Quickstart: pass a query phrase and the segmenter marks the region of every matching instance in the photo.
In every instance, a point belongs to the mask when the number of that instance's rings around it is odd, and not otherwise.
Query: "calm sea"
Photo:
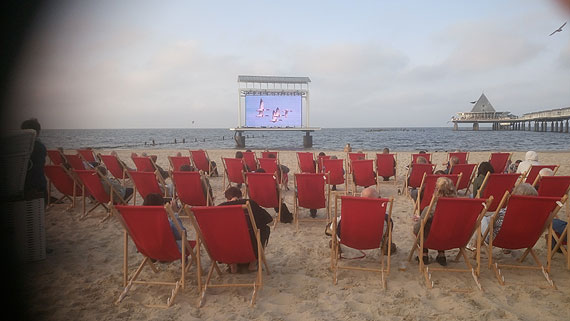
[[[469,130],[454,131],[450,128],[326,128],[312,133],[313,139],[313,151],[342,149],[349,142],[354,150],[380,150],[387,147],[394,151],[413,151],[417,150],[440,151],[457,150],[480,151],[498,150],[521,151],[533,150],[540,151],[570,151],[570,134],[566,133],[480,130],[476,132]],[[146,148],[171,149],[230,149],[235,148],[234,133],[228,129],[114,129],[66,130],[42,129],[41,139],[49,149],[60,147],[71,149],[90,147],[100,149],[142,149]],[[303,150],[303,132],[246,132],[246,148],[255,149],[292,150]]]

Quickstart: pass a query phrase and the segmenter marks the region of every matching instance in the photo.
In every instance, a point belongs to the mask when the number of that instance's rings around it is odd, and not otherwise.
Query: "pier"
[[[459,124],[472,124],[473,130],[479,130],[479,124],[491,124],[492,130],[512,130],[523,131],[550,132],[569,133],[570,113],[570,107],[533,112],[524,114],[521,117],[513,115],[509,112],[497,112],[490,103],[483,93],[470,112],[460,112],[450,120],[454,123],[454,130],[459,130]]]

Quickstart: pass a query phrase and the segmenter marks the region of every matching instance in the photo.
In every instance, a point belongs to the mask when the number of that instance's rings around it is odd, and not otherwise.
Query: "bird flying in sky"
[[[561,32],[563,27],[568,23],[566,22],[563,24],[562,24],[559,28],[552,32],[549,36],[552,36],[553,35],[557,32]]]

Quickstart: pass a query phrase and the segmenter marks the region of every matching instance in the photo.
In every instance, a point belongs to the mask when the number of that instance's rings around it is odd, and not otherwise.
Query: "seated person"
[[[287,166],[280,164],[279,165],[279,169],[277,172],[277,177],[278,181],[284,184],[286,190],[289,190],[288,185],[288,174],[290,170]],[[270,154],[269,153],[268,158],[276,158],[274,154]]]
[[[389,148],[384,148],[382,152],[382,154],[390,154]],[[393,167],[393,172],[396,173],[396,169],[397,163],[396,165],[396,161],[394,158]],[[383,176],[383,181],[389,181],[390,177],[391,176]]]
[[[99,165],[94,168],[106,179],[101,178],[101,183],[106,193],[110,195],[111,187],[113,190],[113,200],[115,201],[119,199],[117,196],[119,196],[123,199],[126,200],[133,194],[134,190],[133,188],[123,186],[116,178],[108,176],[108,171],[103,165]]]
[[[293,220],[293,216],[286,205],[285,202],[282,202],[281,207],[281,213],[280,222],[283,223],[291,223]],[[255,171],[255,172],[260,173],[265,173],[265,169],[260,168]],[[280,192],[279,186],[277,183],[276,188],[276,190],[279,195]],[[274,209],[276,213],[279,213],[279,207],[275,207]]]
[[[440,197],[457,197],[457,192],[453,183],[450,178],[444,177],[439,177],[436,182],[436,187],[434,191],[434,195],[439,198]],[[425,216],[429,214],[429,216],[424,227],[424,241],[428,237],[431,226],[432,219],[435,212],[436,207],[437,203],[437,198],[432,206],[430,211],[428,214],[429,207],[424,208],[421,214],[420,219],[415,224],[413,228],[414,235],[418,235],[420,233],[421,223]],[[438,251],[438,256],[437,254],[436,260],[440,265],[445,266],[447,265],[445,254],[445,251]],[[424,264],[430,264],[429,260],[428,249],[424,247],[422,259]]]
[[[244,158],[243,152],[239,151],[236,151],[235,156],[235,158],[242,159],[244,170],[244,172],[249,172],[253,171],[249,168],[245,162],[243,162],[243,156]]]
[[[344,152],[352,152],[352,146],[351,148],[350,143],[347,143],[344,148]]]
[[[225,191],[224,195],[227,201],[220,204],[218,206],[245,204],[249,201],[255,223],[260,232],[260,238],[262,247],[265,248],[268,242],[270,231],[268,224],[274,220],[269,213],[254,201],[250,199],[243,199],[241,190],[236,187],[230,187]],[[248,214],[246,214],[252,245],[257,259],[257,242]],[[248,263],[248,268],[251,272],[257,269],[257,261],[253,261]],[[236,273],[238,266],[235,264],[230,264],[230,273]]]
[[[417,188],[413,187],[415,188],[411,188],[410,193],[410,195],[415,202],[417,200],[418,192]],[[421,156],[420,156],[416,159],[416,163],[419,164],[429,164],[429,163],[425,157]],[[411,164],[410,167],[410,174],[413,169],[413,164]],[[408,183],[409,185],[409,181],[410,177],[408,177]]]
[[[548,168],[543,168],[539,171],[538,175],[539,177],[552,176],[554,175],[554,171],[552,169]],[[534,187],[537,191],[538,191],[540,183],[540,179]]]
[[[472,184],[473,189],[472,187],[473,192],[472,197],[475,198],[484,180],[484,179],[488,172],[493,173],[494,173],[494,170],[490,162],[486,161],[480,163],[477,171],[477,175],[473,181]]]
[[[538,165],[540,164],[538,160],[538,155],[536,152],[532,151],[528,151],[525,155],[525,160],[519,163],[516,173],[524,173],[528,171],[531,167],[533,165]]]
[[[143,202],[143,206],[162,206],[165,204],[165,200],[161,194],[153,193],[148,193]],[[182,237],[178,231],[175,224],[171,218],[168,214],[168,218],[171,228],[172,232],[180,250],[181,250],[181,245]],[[175,217],[178,223],[182,230],[186,231],[183,225],[181,220],[175,212]]]
[[[445,175],[446,174],[451,174],[451,169],[452,171],[453,166],[457,165],[459,162],[459,158],[456,156],[452,156],[449,161],[447,165],[447,168],[443,171]]]
[[[381,198],[379,192],[373,187],[367,187],[362,191],[361,196],[363,198]],[[388,214],[385,214],[385,222],[383,230],[383,236],[381,246],[383,250],[384,255],[387,255],[388,244],[385,241],[387,237],[388,233],[386,233],[387,229],[388,221]],[[337,217],[337,237],[340,241],[341,237],[341,217]],[[325,232],[326,235],[330,236],[332,228],[332,223],[328,223]],[[395,254],[397,250],[396,244],[391,242],[391,255]],[[391,229],[393,232],[393,219],[390,220],[391,225]],[[328,245],[332,244],[332,240]]]
[[[163,179],[167,179],[169,177],[169,173],[156,163],[157,161],[157,155],[150,155],[150,156],[145,152],[144,151],[141,155],[145,157],[150,157],[155,166],[159,172]]]
[[[516,173],[519,165],[522,161],[521,160],[517,160],[513,163],[511,163],[507,166],[507,173]],[[508,161],[510,162],[510,160]]]

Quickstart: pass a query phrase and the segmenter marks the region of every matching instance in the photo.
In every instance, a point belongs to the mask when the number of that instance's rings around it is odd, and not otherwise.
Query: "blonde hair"
[[[438,196],[439,197],[455,197],[457,196],[457,192],[454,184],[452,180],[446,177],[441,177],[437,179],[436,184],[436,188],[434,194]]]
[[[531,184],[527,183],[521,183],[513,190],[512,195],[534,196],[538,196],[538,194],[536,190]]]

